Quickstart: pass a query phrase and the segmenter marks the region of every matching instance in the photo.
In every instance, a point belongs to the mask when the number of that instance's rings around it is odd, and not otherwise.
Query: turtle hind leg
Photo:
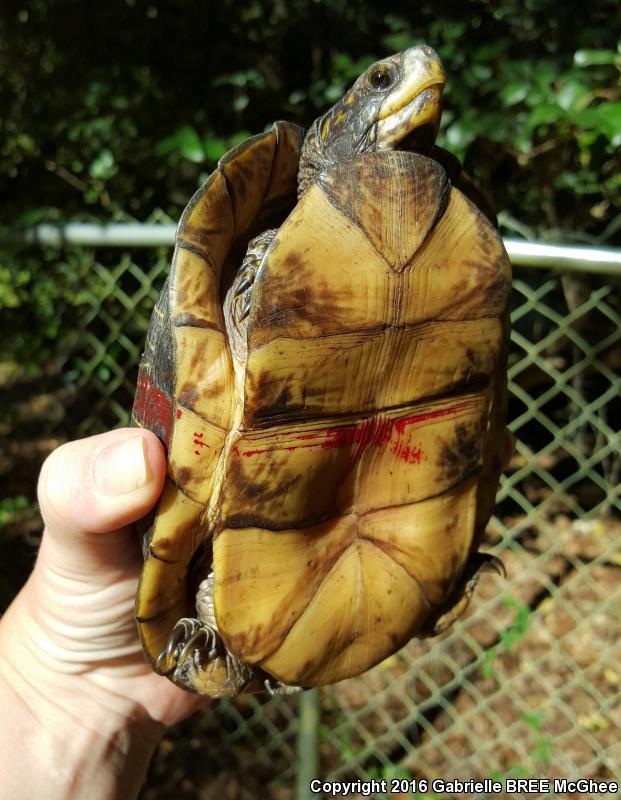
[[[233,307],[235,318],[238,323],[244,320],[248,315],[251,309],[252,291],[255,279],[262,262],[269,247],[276,235],[278,229],[269,229],[253,239],[249,242],[246,254],[232,286],[233,298]]]
[[[481,574],[485,572],[495,572],[502,577],[506,578],[506,572],[503,562],[496,556],[486,553],[476,552],[469,558],[458,585],[452,596],[452,600],[437,614],[429,622],[423,634],[434,636],[444,632],[458,619],[464,614],[471,600]]]
[[[216,622],[213,596],[214,588],[214,575],[213,570],[200,584],[197,592],[196,603],[198,618],[182,618],[175,625],[169,637],[167,644],[158,657],[156,664],[157,671],[170,677],[176,683],[196,692],[218,696],[232,696],[240,692],[252,679],[254,675],[253,668],[228,651],[221,639]]]
[[[265,690],[271,695],[290,695],[295,694],[303,690],[301,686],[285,684],[280,681],[272,679],[265,679],[263,683]]]

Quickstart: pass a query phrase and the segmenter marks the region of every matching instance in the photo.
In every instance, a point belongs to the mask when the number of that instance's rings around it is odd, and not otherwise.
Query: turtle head
[[[392,149],[406,150],[426,154],[433,148],[439,125],[441,113],[441,96],[445,81],[444,73],[440,60],[432,48],[427,46],[415,46],[375,63],[364,72],[345,96],[324,115],[316,120],[309,130],[302,149],[300,163],[298,196],[302,194],[321,170],[330,164],[348,159],[370,151]]]

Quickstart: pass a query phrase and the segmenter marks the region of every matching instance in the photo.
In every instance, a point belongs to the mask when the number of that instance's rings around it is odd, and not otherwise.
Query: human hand
[[[165,456],[158,438],[148,430],[122,429],[64,445],[49,456],[39,479],[39,500],[45,528],[36,564],[28,581],[0,623],[0,679],[3,698],[15,712],[13,735],[21,729],[27,741],[34,735],[32,720],[36,720],[37,743],[32,742],[34,750],[51,747],[58,755],[57,769],[65,766],[67,785],[77,785],[78,777],[96,769],[91,760],[100,751],[115,768],[109,794],[93,792],[92,780],[85,791],[87,797],[132,797],[141,784],[149,757],[165,726],[181,720],[206,702],[153,673],[143,658],[133,613],[137,581],[142,560],[138,537],[131,524],[149,511],[160,495],[165,475]],[[64,797],[62,787],[50,792],[49,782],[40,797]],[[16,784],[10,797],[31,795]],[[106,766],[99,764],[97,779],[105,778]],[[80,743],[89,743],[89,756],[81,752]],[[121,794],[117,779],[125,780]],[[32,782],[32,796],[39,785]],[[71,797],[82,797],[72,789]]]

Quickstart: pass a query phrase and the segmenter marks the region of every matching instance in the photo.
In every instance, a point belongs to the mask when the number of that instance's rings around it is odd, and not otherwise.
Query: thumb
[[[157,501],[162,489],[166,468],[163,447],[155,435],[145,429],[125,428],[65,444],[52,453],[45,462],[40,475],[38,491],[41,513],[46,526],[40,553],[49,565],[65,574],[101,576],[102,568],[112,570],[125,569],[129,564],[140,560],[137,538],[126,526],[145,515]]]

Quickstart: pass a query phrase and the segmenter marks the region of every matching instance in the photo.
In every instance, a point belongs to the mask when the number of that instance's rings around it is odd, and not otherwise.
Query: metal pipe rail
[[[132,223],[116,223],[106,224],[74,222],[63,224],[42,224],[22,229],[16,229],[0,235],[0,244],[29,244],[43,246],[78,246],[127,248],[173,246],[175,240],[176,224]],[[611,275],[621,275],[621,253],[618,249],[533,242],[512,238],[504,238],[504,243],[512,263],[516,266]]]

